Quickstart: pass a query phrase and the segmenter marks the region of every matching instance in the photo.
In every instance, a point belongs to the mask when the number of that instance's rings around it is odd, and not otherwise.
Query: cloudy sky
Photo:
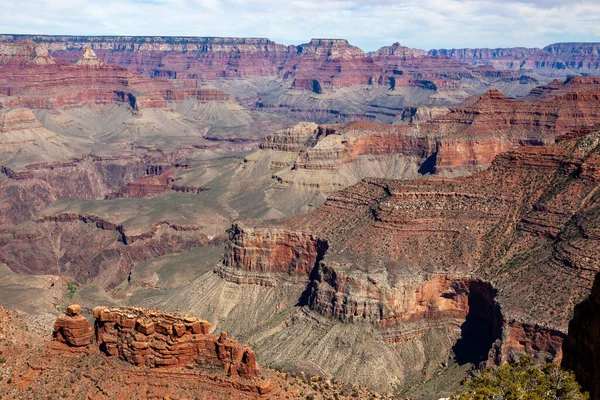
[[[510,47],[515,46],[542,47],[551,43],[563,41],[600,41],[600,0],[261,0],[2,0],[2,17],[0,21],[0,33],[27,33],[93,35],[163,35],[265,37],[286,44],[301,44],[314,37],[344,38],[367,51],[398,41],[407,46],[427,49],[457,47]]]

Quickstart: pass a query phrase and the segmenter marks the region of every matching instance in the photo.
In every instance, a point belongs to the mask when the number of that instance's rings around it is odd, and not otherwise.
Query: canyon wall
[[[302,329],[312,346],[334,357],[347,357],[342,350],[325,350],[325,343],[350,328],[365,335],[367,327],[386,356],[396,351],[406,351],[405,357],[415,357],[416,348],[426,340],[435,350],[431,360],[443,354],[459,364],[502,363],[511,361],[523,352],[531,354],[540,362],[561,362],[566,353],[563,348],[573,307],[587,296],[598,268],[597,214],[598,202],[600,133],[584,130],[570,133],[555,144],[546,146],[522,146],[497,156],[488,170],[467,177],[422,179],[410,181],[368,179],[330,195],[325,203],[312,214],[254,228],[262,237],[277,236],[285,230],[290,238],[306,231],[327,241],[328,247],[311,272],[298,301],[304,311],[273,331],[278,339],[277,348],[293,359],[300,354],[328,370],[334,367],[323,358],[297,349],[285,338],[291,328]],[[262,240],[242,241],[234,237],[236,258],[226,250],[223,257],[229,265],[240,270],[255,268],[260,263],[255,254],[273,254],[274,244]],[[252,337],[268,359],[281,360],[268,346],[276,346],[269,333],[259,332]],[[351,371],[342,368],[334,373],[353,379],[366,379],[367,371]],[[430,377],[433,373],[429,365],[418,362],[414,376]],[[277,270],[287,272],[296,259],[283,256]],[[397,375],[391,381],[407,383],[401,369],[395,369]],[[279,283],[288,274],[272,274],[271,279]],[[370,376],[380,389],[387,383]],[[264,271],[276,264],[265,258]],[[352,336],[353,343],[365,343],[363,339]],[[389,368],[398,368],[380,359]]]
[[[482,73],[467,64],[447,57],[431,56],[420,50],[409,49],[396,43],[369,54],[341,39],[312,39],[307,43],[296,46],[284,46],[263,38],[142,37],[109,37],[18,35],[0,35],[0,43],[5,44],[21,40],[29,40],[35,42],[61,62],[77,62],[80,53],[89,47],[103,62],[121,66],[150,77],[177,79],[197,79],[244,78],[262,76],[277,76],[290,83],[291,88],[311,91],[318,94],[331,89],[360,85],[383,85],[392,89],[399,87],[418,87],[428,89],[459,89],[461,79],[486,79],[498,74]],[[504,72],[504,79],[520,79],[521,73]]]
[[[563,75],[567,72],[597,73],[600,68],[600,43],[555,43],[542,48],[503,48],[491,49],[487,48],[475,49],[442,49],[429,51],[428,55],[441,55],[448,56],[473,65],[490,65],[500,69],[526,69],[533,70],[541,74],[554,75]]]

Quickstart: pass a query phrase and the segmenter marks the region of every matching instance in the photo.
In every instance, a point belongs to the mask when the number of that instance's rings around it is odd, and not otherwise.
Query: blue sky
[[[345,38],[367,52],[397,41],[407,46],[427,49],[457,47],[540,47],[559,41],[600,41],[600,0],[587,1],[571,0],[332,0],[123,0],[2,0],[3,15],[0,21],[0,33],[26,33],[92,35],[170,35],[203,36],[266,37],[283,44],[300,44],[317,37]]]

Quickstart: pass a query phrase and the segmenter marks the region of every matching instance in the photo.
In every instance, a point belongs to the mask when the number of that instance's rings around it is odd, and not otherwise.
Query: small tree
[[[558,365],[551,363],[547,364],[540,368],[535,365],[532,357],[528,355],[522,355],[518,362],[497,367],[485,368],[479,375],[468,380],[464,383],[464,387],[453,394],[451,400],[462,400],[588,400],[590,395],[583,393],[572,372],[563,370]]]
[[[78,287],[71,283],[68,283],[67,286],[67,292],[66,296],[70,299],[72,299]]]

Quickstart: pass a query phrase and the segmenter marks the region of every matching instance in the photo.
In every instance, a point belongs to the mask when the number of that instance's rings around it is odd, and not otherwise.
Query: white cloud
[[[341,37],[369,51],[398,41],[408,46],[425,48],[532,46],[539,47],[556,41],[600,41],[600,0],[369,0],[255,0],[65,0],[3,0],[3,17],[0,21],[0,31],[4,33],[147,35],[228,36],[268,37],[282,43],[303,43],[314,37]]]

